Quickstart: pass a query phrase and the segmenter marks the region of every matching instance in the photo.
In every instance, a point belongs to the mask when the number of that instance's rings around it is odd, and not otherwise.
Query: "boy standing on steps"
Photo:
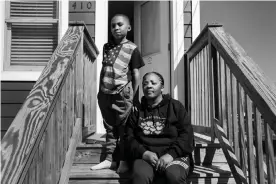
[[[125,124],[133,105],[133,98],[138,89],[139,81],[139,68],[145,65],[136,45],[126,38],[127,34],[131,29],[129,19],[126,15],[118,14],[111,19],[111,31],[113,40],[105,44],[103,48],[103,57],[102,68],[100,76],[100,87],[98,95],[98,103],[102,114],[104,126],[106,130],[106,153],[107,155],[104,161],[96,165],[91,167],[92,170],[105,169],[109,168],[113,169],[117,167],[117,161],[114,157],[114,151],[117,143],[118,143],[119,155],[119,166],[117,170],[118,173],[122,173],[128,171],[128,166],[125,160],[124,149],[124,144],[123,140]]]

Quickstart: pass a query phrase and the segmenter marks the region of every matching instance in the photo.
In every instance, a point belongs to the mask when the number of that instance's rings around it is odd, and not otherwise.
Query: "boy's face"
[[[111,32],[114,38],[117,39],[122,39],[127,36],[127,32],[131,30],[131,28],[128,21],[122,16],[116,16],[112,18],[111,23]]]

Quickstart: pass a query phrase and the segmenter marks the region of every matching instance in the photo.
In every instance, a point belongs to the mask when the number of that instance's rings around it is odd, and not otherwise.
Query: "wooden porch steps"
[[[90,170],[90,167],[100,162],[104,158],[101,158],[104,151],[104,147],[100,143],[104,143],[104,137],[101,135],[94,135],[94,140],[90,139],[88,142],[91,144],[83,144],[78,147],[76,153],[73,164],[71,169],[69,183],[72,184],[105,184],[103,183],[112,184],[130,184],[129,180],[132,172],[122,174],[118,174],[113,170],[108,169],[95,171]],[[189,177],[190,184],[234,184],[236,183],[234,179],[221,149],[217,143],[210,143],[207,141],[195,138],[196,146],[194,153],[194,158],[196,163],[195,168],[193,174]]]
[[[69,184],[101,184],[106,183],[111,184],[130,184],[129,180],[131,175],[131,172],[126,173],[118,175],[114,170],[107,169],[105,170],[92,171],[88,168],[95,164],[74,164],[71,170],[71,174]],[[193,174],[189,177],[190,184],[235,184],[234,178],[232,176],[231,172],[229,172],[229,167],[227,170],[225,165],[200,166],[196,165]]]

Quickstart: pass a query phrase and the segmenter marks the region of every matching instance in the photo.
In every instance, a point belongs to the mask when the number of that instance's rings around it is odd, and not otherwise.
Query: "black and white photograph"
[[[1,134],[1,167],[0,180],[2,184],[276,184],[276,7],[276,0],[155,0],[143,1],[129,0],[0,0],[0,26]]]

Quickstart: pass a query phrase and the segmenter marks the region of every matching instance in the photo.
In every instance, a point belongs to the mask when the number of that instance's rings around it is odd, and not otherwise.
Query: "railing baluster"
[[[76,94],[75,99],[76,107],[76,111],[75,113],[77,118],[82,118],[83,114],[83,86],[84,78],[83,80],[84,72],[84,66],[83,53],[81,53],[81,49],[79,49],[76,55],[76,60],[79,62],[76,62],[74,66],[75,70],[75,86]],[[83,44],[83,40],[80,44],[80,48]]]
[[[237,104],[237,82],[235,77],[231,74],[232,78],[232,110],[233,116],[232,114],[233,126],[233,138],[234,148],[235,154],[239,162],[240,158],[239,151],[240,153],[239,146],[239,141],[238,134],[239,130],[238,123],[238,116],[237,109],[238,111]]]
[[[224,130],[225,133],[228,134],[227,129],[227,114],[226,97],[226,79],[225,64],[223,59],[219,54],[219,64],[220,68],[219,72],[220,76],[220,95],[221,101],[220,105],[221,109],[221,117],[220,121],[222,122],[222,126]]]
[[[208,59],[208,58],[206,54],[207,52],[207,50],[206,45],[203,49],[204,63],[204,99],[203,97],[204,103],[206,105],[204,105],[205,117],[204,122],[205,120],[205,126],[210,127],[209,122],[209,105],[208,103],[209,99],[208,90],[209,92],[208,85],[208,64],[207,66],[208,62],[207,63]]]
[[[228,139],[231,145],[232,144],[233,146],[233,132],[232,115],[232,83],[232,77],[229,69],[227,65],[225,63],[226,77],[226,100],[227,108],[226,112],[227,122],[227,129]]]
[[[195,94],[195,116],[196,122],[195,120],[195,125],[198,125],[199,120],[197,119],[199,118],[198,109],[199,106],[198,105],[199,92],[198,91],[198,69],[199,71],[198,62],[198,56],[195,56],[195,61],[194,59],[195,65],[195,89],[196,93]]]
[[[30,166],[29,177],[30,175],[29,179],[29,183],[31,184],[35,184],[36,180],[35,182],[35,171],[36,173],[35,165],[36,167],[35,162],[35,155],[33,161]]]
[[[62,108],[63,114],[62,112],[63,116],[63,126],[64,130],[63,128],[64,133],[63,142],[64,147],[63,148],[63,153],[65,156],[67,149],[68,144],[67,141],[68,140],[67,137],[68,137],[67,124],[68,123],[67,118],[68,117],[67,114],[68,110],[67,112],[67,104],[68,106],[67,99],[67,90],[68,82],[67,78],[66,78],[63,89],[62,88],[63,92],[62,99],[63,99],[62,104],[63,104]]]
[[[238,86],[238,96],[239,102],[238,106],[239,112],[238,110],[239,121],[239,125],[240,129],[239,133],[240,147],[240,164],[245,175],[246,175],[247,167],[246,169],[247,163],[247,151],[246,144],[245,139],[246,141],[245,135],[246,137],[245,131],[244,114],[244,92],[240,84]]]
[[[255,169],[254,156],[253,147],[254,149],[253,134],[253,125],[252,120],[253,122],[252,115],[252,103],[250,98],[246,95],[246,120],[247,128],[246,126],[247,132],[246,130],[247,138],[247,145],[248,149],[247,151],[248,155],[248,159],[249,179],[249,183],[255,183]]]
[[[75,72],[74,71],[74,67],[71,68],[70,77],[70,117],[69,115],[70,121],[70,139],[71,137],[73,132],[73,128],[75,123],[75,119],[74,106],[75,105],[74,102],[74,96],[75,98],[74,90],[75,86],[74,82],[75,76],[74,77]]]
[[[59,114],[57,113],[58,111],[57,105],[56,107],[55,105],[55,110],[52,112],[54,113],[52,113],[55,118],[54,119],[54,124],[53,128],[54,134],[54,139],[55,153],[54,151],[55,159],[55,166],[53,170],[54,170],[54,174],[57,181],[59,178],[59,172],[61,167],[60,166],[60,157],[59,153],[60,147],[59,149],[60,144],[59,139],[60,135],[59,134],[59,116],[58,118]],[[61,103],[58,102],[60,98],[58,96],[58,99],[56,105]]]
[[[190,88],[191,86],[191,105],[190,103],[191,107],[191,121],[194,126],[195,122],[195,106],[194,108],[195,102],[195,93],[194,95],[195,91],[195,71],[194,64],[193,60],[189,61],[188,61],[190,65],[190,72],[191,84]]]
[[[29,173],[27,173],[24,179],[23,184],[29,184]]]
[[[206,69],[207,65],[207,64],[205,52],[205,46],[202,50],[203,58],[203,99],[204,107],[203,105],[204,119],[204,125],[205,127],[209,127],[208,124],[208,112],[207,99],[208,101],[207,96],[207,67]]]
[[[62,140],[62,151],[61,149],[62,155],[62,160],[66,159],[65,158],[65,156],[67,148],[66,140],[67,140],[66,118],[66,80],[65,80],[62,91],[61,92],[61,109],[62,125],[62,133],[63,131]]]
[[[62,153],[63,144],[62,141],[63,133],[62,120],[61,99],[61,95],[60,93],[56,104],[55,114],[56,118],[56,122],[55,122],[57,126],[57,140],[56,138],[57,146],[57,161],[58,159],[57,166],[58,166],[56,172],[57,177],[61,176],[60,175],[60,170],[62,167],[63,161],[62,163],[63,158]]]
[[[267,168],[268,180],[268,184],[275,184],[276,180],[275,171],[275,167],[274,154],[272,138],[272,131],[268,123],[266,122],[264,122],[265,136],[265,144],[266,160]]]
[[[46,176],[46,183],[52,183],[51,170],[51,160],[50,155],[51,157],[51,152],[50,145],[52,144],[51,139],[51,133],[50,124],[52,123],[49,123],[46,130],[46,142],[45,147],[46,145],[45,149],[46,165],[46,170],[45,168]],[[30,169],[31,171],[33,170],[31,169]]]
[[[35,162],[33,161],[34,162],[36,166],[35,165],[36,170],[35,168],[36,178],[36,182],[38,183],[42,183],[40,182],[41,180],[40,175],[41,171],[40,173],[41,169],[40,171],[40,165],[41,165],[39,156],[40,156],[38,149],[35,155]]]
[[[56,173],[56,161],[57,163],[56,155],[57,157],[56,151],[57,147],[56,146],[57,139],[55,138],[57,138],[56,125],[56,117],[54,111],[55,113],[56,108],[55,106],[53,113],[52,111],[51,119],[49,123],[50,124],[51,124],[50,128],[51,128],[52,135],[51,136],[51,143],[52,141],[51,148],[51,171],[52,179],[52,183],[56,183],[57,182]]]
[[[45,140],[45,136],[43,136],[39,145],[38,150],[38,155],[39,159],[38,164],[38,170],[41,171],[43,168],[43,164],[44,150],[43,151]],[[40,172],[38,174],[38,179],[39,177],[38,183],[43,183],[43,172]]]
[[[254,136],[255,134],[256,146],[256,160],[257,169],[258,183],[265,183],[264,173],[264,169],[263,160],[264,160],[263,153],[262,138],[263,140],[262,128],[262,124],[261,115],[257,108],[254,105],[255,122],[254,120],[255,131]]]
[[[66,134],[67,132],[66,139],[66,143],[67,147],[66,148],[66,153],[67,151],[69,146],[70,138],[70,118],[71,120],[70,115],[70,97],[71,99],[70,92],[70,76],[71,72],[70,71],[66,79]]]
[[[198,126],[201,126],[202,113],[201,109],[202,111],[201,99],[202,95],[201,94],[201,81],[202,83],[201,78],[201,60],[200,53],[199,53],[197,58],[198,68],[198,79],[197,77],[198,81],[198,103],[197,101],[198,107]]]
[[[198,89],[199,95],[198,102],[199,118],[199,124],[198,124],[201,128],[203,121],[202,123],[203,115],[203,109],[202,104],[203,106],[202,99],[202,54],[200,51],[198,54],[199,57],[198,58],[199,71],[198,69]]]
[[[201,68],[200,72],[201,76],[200,78],[201,84],[200,88],[201,90],[200,89],[201,94],[200,103],[201,101],[200,107],[201,105],[201,126],[203,126],[204,127],[206,122],[205,121],[205,110],[204,106],[205,108],[204,89],[205,91],[204,86],[204,65],[203,50],[201,50],[200,55],[200,62]]]
[[[46,184],[47,174],[47,166],[48,162],[47,153],[47,129],[46,129],[42,139],[44,140],[44,143],[42,148],[43,154],[43,163],[42,170],[45,171],[41,173],[43,173],[42,178],[43,176],[43,180]]]
[[[214,64],[216,59],[216,56],[214,47],[212,47],[210,37],[208,32],[208,57],[209,69],[208,67],[209,75],[209,93],[210,97],[209,101],[210,107],[210,114],[211,132],[211,140],[213,141],[215,140],[214,125],[213,121],[216,116],[215,113],[216,112],[215,97],[214,93],[215,89],[214,90],[215,86],[214,83],[215,79],[215,75],[214,66],[217,64]]]
[[[208,50],[208,46],[207,44],[204,48],[204,55],[205,61],[204,59],[205,65],[205,93],[206,115],[206,121],[207,121],[206,125],[209,127],[211,127],[210,124],[210,108],[209,99],[210,97],[209,90],[210,92],[209,87],[210,87],[209,84],[209,79],[210,81],[209,76],[210,76],[209,73],[209,65]]]

